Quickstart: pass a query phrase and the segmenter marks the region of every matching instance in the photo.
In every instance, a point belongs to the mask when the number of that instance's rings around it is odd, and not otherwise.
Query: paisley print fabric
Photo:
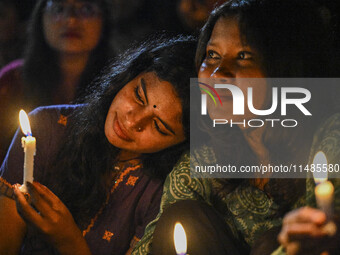
[[[215,208],[224,216],[225,221],[230,227],[236,238],[245,240],[250,246],[262,235],[270,229],[276,226],[280,226],[282,221],[281,217],[276,216],[279,206],[263,191],[253,186],[247,185],[240,185],[232,191],[221,196],[218,192],[223,184],[223,179],[203,178],[190,175],[190,165],[208,163],[214,160],[214,154],[212,149],[208,146],[204,146],[198,151],[192,152],[191,159],[189,153],[185,154],[169,175],[166,180],[163,192],[160,210],[157,218],[148,225],[142,238],[135,248],[133,254],[147,254],[151,252],[152,241],[152,237],[157,221],[164,210],[174,203],[181,200],[197,200],[204,201]],[[336,114],[331,117],[318,131],[315,135],[309,158],[309,162],[311,163],[316,152],[321,150],[326,154],[329,164],[339,164],[340,158],[340,114]],[[298,201],[293,205],[291,209],[307,205],[311,206],[315,206],[314,188],[315,186],[312,178],[306,178],[306,194],[302,195]],[[335,186],[335,209],[340,211],[340,179],[331,179]],[[279,248],[275,254],[284,254],[283,249]]]

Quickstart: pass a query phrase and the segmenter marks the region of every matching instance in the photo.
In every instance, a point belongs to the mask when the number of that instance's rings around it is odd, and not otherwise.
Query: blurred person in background
[[[0,161],[1,163],[18,123],[18,113],[21,107],[28,111],[40,105],[63,104],[73,102],[85,92],[91,81],[114,54],[110,44],[112,21],[111,9],[109,0],[82,1],[78,0],[40,0],[36,4],[32,14],[29,26],[28,39],[24,59],[11,62],[0,71],[0,134]]]
[[[221,4],[224,1],[218,0],[179,0],[177,6],[177,12],[180,19],[185,29],[192,32],[196,31],[198,32],[203,26],[207,20],[213,8]]]

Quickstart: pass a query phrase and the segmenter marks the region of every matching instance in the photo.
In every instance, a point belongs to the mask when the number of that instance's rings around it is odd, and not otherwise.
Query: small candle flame
[[[318,184],[327,181],[328,177],[328,167],[325,170],[323,167],[325,163],[328,166],[328,164],[327,159],[325,155],[322,151],[318,151],[320,152],[317,152],[315,156],[314,155],[313,163],[316,169],[318,164],[321,166],[321,171],[317,171],[315,170],[313,173],[314,180],[316,184]]]
[[[177,222],[175,225],[174,232],[174,240],[176,252],[178,254],[186,254],[187,248],[187,241],[185,231],[181,223]]]
[[[31,136],[32,135],[29,121],[28,116],[24,110],[20,110],[19,115],[19,119],[22,132],[27,136]]]

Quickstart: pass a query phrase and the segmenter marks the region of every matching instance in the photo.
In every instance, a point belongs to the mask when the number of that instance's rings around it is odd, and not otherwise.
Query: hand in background
[[[33,209],[19,190],[17,185],[13,188],[16,196],[17,211],[28,225],[32,226],[41,234],[58,250],[60,254],[91,254],[85,240],[80,230],[76,224],[70,212],[58,197],[45,186],[36,182],[27,184],[31,198],[31,203],[37,210]]]
[[[314,254],[332,254],[327,251],[333,250],[331,248],[336,246],[339,238],[336,234],[336,226],[332,223],[327,223],[326,215],[320,210],[308,207],[303,207],[290,212],[284,217],[281,231],[278,236],[278,240],[285,249],[288,255],[305,254],[313,255]]]

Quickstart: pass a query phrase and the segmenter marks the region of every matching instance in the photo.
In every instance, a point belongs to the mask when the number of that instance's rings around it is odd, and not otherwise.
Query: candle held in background
[[[333,215],[333,207],[334,191],[334,187],[332,183],[328,179],[328,164],[326,156],[323,152],[319,151],[315,156],[313,162],[315,169],[313,173],[314,180],[316,184],[315,190],[315,194],[317,205],[326,215],[328,220],[331,220]],[[318,164],[321,166],[321,171],[316,171]]]

